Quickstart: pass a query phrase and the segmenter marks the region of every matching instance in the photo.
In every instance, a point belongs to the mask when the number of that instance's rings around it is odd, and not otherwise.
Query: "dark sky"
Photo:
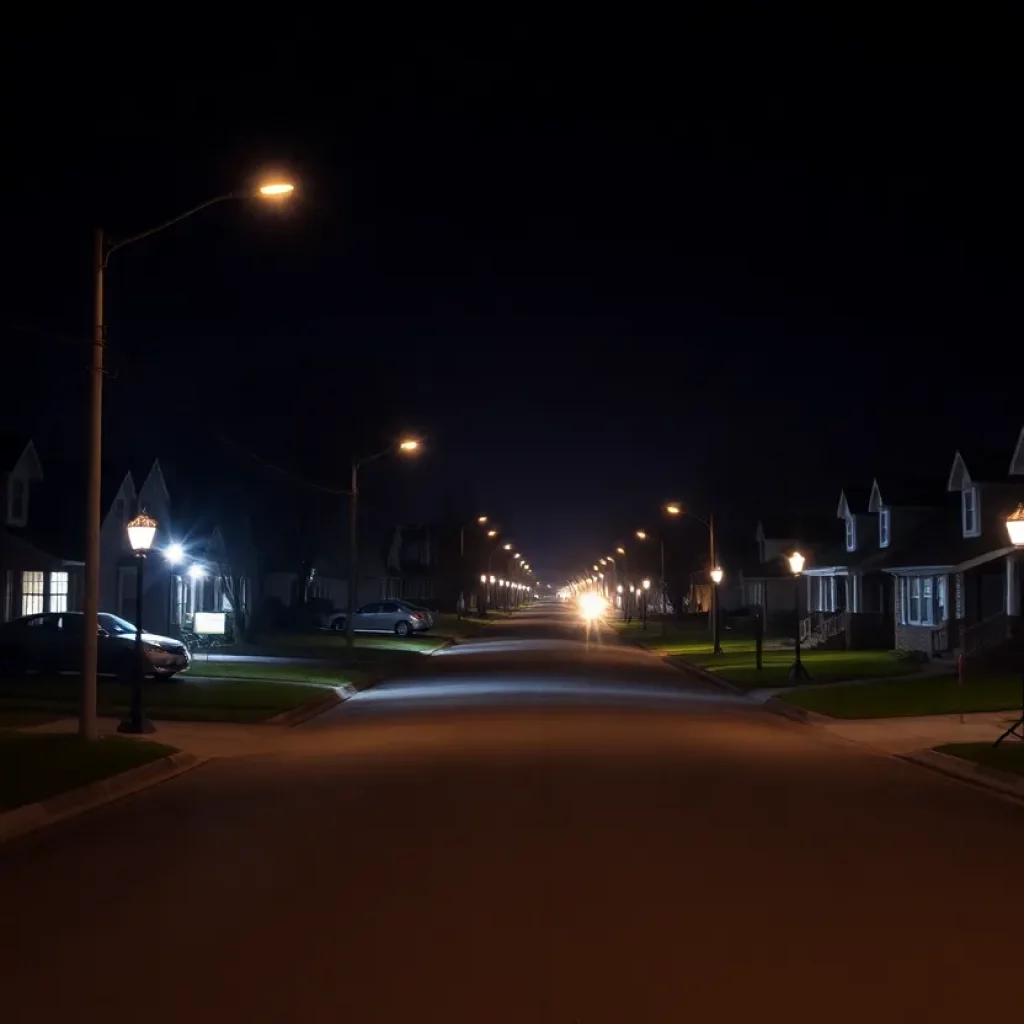
[[[83,441],[92,228],[128,235],[273,169],[295,176],[296,202],[274,211],[253,203],[227,203],[113,257],[108,279],[107,453],[127,461],[207,447],[222,433],[299,473],[343,484],[350,453],[370,451],[406,427],[430,437],[430,454],[419,467],[379,466],[373,474],[404,474],[419,515],[453,494],[502,522],[537,565],[576,566],[676,496],[742,526],[765,508],[833,509],[840,485],[898,471],[945,474],[956,445],[1011,447],[1021,423],[1021,171],[1018,152],[1020,84],[1008,26],[938,4],[814,15],[772,12],[747,18],[604,22],[547,16],[542,23],[341,19],[190,19],[156,28],[87,20],[23,26],[5,73],[7,238],[16,260],[4,283],[5,421],[72,450]]]

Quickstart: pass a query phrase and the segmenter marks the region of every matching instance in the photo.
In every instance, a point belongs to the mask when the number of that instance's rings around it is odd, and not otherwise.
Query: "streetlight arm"
[[[354,461],[354,464],[357,469],[367,464],[377,460],[389,454],[394,450],[394,446],[389,446],[383,450],[372,455]]]
[[[213,198],[203,202],[170,219],[142,232],[106,246],[102,266],[106,267],[110,257],[115,251],[156,234],[178,223],[211,206],[224,201],[243,197],[244,193],[230,192]]]

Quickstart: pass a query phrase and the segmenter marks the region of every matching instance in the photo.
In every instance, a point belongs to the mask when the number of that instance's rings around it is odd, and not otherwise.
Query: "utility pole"
[[[106,253],[104,234],[100,228],[94,233],[94,308],[90,368],[86,529],[83,608],[85,624],[83,646],[82,681],[80,698],[79,735],[90,740],[97,738],[96,702],[97,698],[97,674],[101,508],[102,412],[105,338],[104,313],[104,284]]]

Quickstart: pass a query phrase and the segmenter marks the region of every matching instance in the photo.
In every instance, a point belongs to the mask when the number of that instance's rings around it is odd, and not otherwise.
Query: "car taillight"
[[[424,617],[423,613],[419,612],[414,612],[411,614],[411,618],[419,620],[422,620]]]

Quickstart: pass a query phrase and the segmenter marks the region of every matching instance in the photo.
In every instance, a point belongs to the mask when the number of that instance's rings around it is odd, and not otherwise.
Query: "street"
[[[677,671],[603,629],[588,642],[570,612],[544,605],[487,628],[483,637],[425,659],[417,675],[390,680],[293,731],[271,752],[218,758],[168,783],[0,849],[4,1021],[144,1019],[148,1021],[558,1022],[670,1022],[686,1020],[946,1021],[1015,1005],[1020,929],[1015,903],[1024,841],[1024,808],[889,757],[786,720]]]

